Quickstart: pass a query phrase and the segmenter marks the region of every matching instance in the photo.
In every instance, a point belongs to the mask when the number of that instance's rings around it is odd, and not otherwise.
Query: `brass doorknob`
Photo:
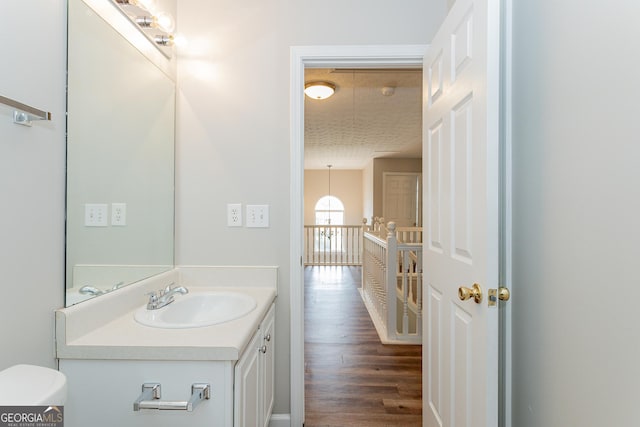
[[[498,290],[498,299],[502,301],[508,301],[510,298],[510,292],[508,288],[504,287],[500,287]]]
[[[473,297],[473,298],[476,303],[480,303],[482,300],[482,291],[480,285],[475,282],[471,289],[463,286],[459,287],[458,294],[460,300],[464,301],[469,299]]]

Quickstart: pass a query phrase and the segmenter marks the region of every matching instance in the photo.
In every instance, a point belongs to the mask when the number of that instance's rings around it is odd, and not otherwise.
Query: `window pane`
[[[315,224],[318,225],[326,225],[330,222],[328,222],[329,218],[329,212],[323,211],[316,211]]]
[[[321,210],[330,211],[328,210],[335,211],[344,211],[344,206],[342,202],[337,198],[333,196],[323,196],[316,204],[315,209],[316,211]]]

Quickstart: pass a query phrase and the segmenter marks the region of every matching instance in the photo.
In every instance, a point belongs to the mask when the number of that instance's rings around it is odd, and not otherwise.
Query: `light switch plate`
[[[108,205],[106,204],[85,204],[85,226],[90,227],[108,227],[108,217],[107,219]]]
[[[269,205],[247,205],[246,210],[246,226],[250,228],[269,228]]]

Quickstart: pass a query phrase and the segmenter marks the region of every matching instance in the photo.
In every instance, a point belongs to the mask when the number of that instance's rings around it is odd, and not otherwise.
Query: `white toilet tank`
[[[0,372],[0,406],[28,406],[37,405],[62,406],[65,404],[67,396],[67,383],[66,376],[62,373],[56,370],[44,367],[32,365],[20,364],[6,369]]]

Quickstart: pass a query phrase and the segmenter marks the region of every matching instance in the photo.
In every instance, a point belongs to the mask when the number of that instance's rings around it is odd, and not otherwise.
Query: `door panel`
[[[472,108],[473,96],[468,96],[460,104],[453,107],[451,115],[451,137],[453,153],[453,157],[450,165],[452,182],[451,188],[452,196],[451,212],[453,225],[451,237],[454,257],[459,260],[470,264],[472,262],[471,221],[473,213],[471,201],[473,188],[471,183],[472,169],[471,157],[472,153],[472,133],[471,124],[473,119]]]
[[[423,382],[426,386],[426,391],[423,395],[428,406],[429,410],[422,412],[425,414],[430,413],[436,423],[431,425],[442,426],[442,379],[444,378],[441,361],[442,355],[442,307],[443,295],[431,286],[427,295],[427,313],[430,318],[428,323],[429,329],[424,329],[427,333],[426,346],[429,350],[427,359],[423,358],[424,364],[423,370],[428,371],[427,381]]]
[[[473,394],[471,372],[472,366],[472,352],[473,350],[471,340],[473,332],[473,316],[463,310],[460,306],[452,304],[451,351],[451,379],[450,383],[452,400],[451,403],[452,407],[451,412],[452,415],[451,426],[471,426],[470,422],[472,414],[471,399]]]
[[[452,83],[456,81],[458,75],[460,75],[467,65],[469,65],[472,59],[473,33],[473,14],[472,10],[469,10],[464,18],[460,22],[451,35],[451,48],[453,64],[451,77]]]
[[[429,164],[427,176],[428,181],[427,186],[426,209],[427,215],[427,240],[429,249],[436,252],[443,253],[442,238],[443,233],[441,220],[442,208],[442,187],[443,183],[441,173],[443,154],[442,122],[438,121],[428,132],[428,143],[426,159]]]
[[[499,214],[498,206],[499,176],[498,166],[499,92],[499,0],[457,0],[435,37],[425,58],[424,152],[425,194],[424,200],[427,224],[427,243],[425,247],[424,270],[428,314],[423,318],[423,329],[427,334],[426,344],[423,348],[425,395],[423,413],[425,426],[470,427],[497,427],[498,310],[487,305],[487,289],[498,287],[498,236]],[[481,285],[483,296],[477,304],[473,298],[463,301],[458,296],[459,287],[472,288],[474,283]]]
[[[418,187],[420,180],[420,174],[412,173],[397,173],[389,172],[383,174],[383,216],[386,222],[394,221],[398,227],[411,227],[415,226],[419,223],[418,212],[418,206],[420,202],[418,195]]]

